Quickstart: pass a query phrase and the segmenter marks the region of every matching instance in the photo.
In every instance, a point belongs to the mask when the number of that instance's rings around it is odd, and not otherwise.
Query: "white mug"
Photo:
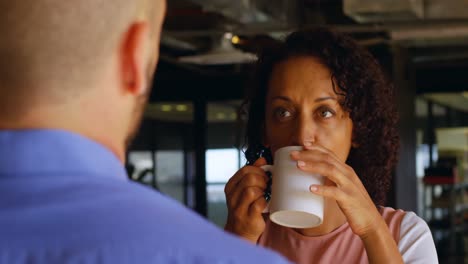
[[[272,173],[272,184],[271,199],[267,209],[270,213],[270,220],[280,225],[292,228],[310,228],[320,225],[323,221],[324,201],[322,197],[312,193],[309,189],[310,185],[314,184],[323,185],[323,176],[311,174],[300,170],[297,166],[297,162],[291,159],[290,154],[293,151],[299,151],[303,149],[301,146],[289,146],[278,149],[274,155],[274,165],[266,165],[261,168]]]

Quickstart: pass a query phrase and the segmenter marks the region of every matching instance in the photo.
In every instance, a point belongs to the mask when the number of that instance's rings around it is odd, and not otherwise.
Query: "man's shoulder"
[[[38,251],[58,250],[60,254],[71,252],[80,256],[84,254],[99,255],[112,251],[111,258],[118,257],[141,260],[140,256],[146,256],[147,260],[155,259],[144,263],[245,263],[262,262],[283,263],[281,258],[274,254],[226,233],[196,213],[171,198],[138,183],[126,181],[103,181],[99,180],[87,182],[79,181],[60,185],[41,193],[49,199],[39,199],[24,205],[29,212],[25,215],[23,209],[18,210],[13,220],[22,236],[12,233],[11,237],[14,241],[11,248],[28,248]],[[27,219],[32,213],[36,215],[35,219]],[[43,236],[36,241],[30,238]],[[53,246],[59,240],[60,247]]]
[[[149,240],[153,240],[153,244],[163,244],[169,247],[173,246],[182,252],[187,252],[194,256],[203,257],[214,257],[224,259],[232,258],[233,261],[237,259],[246,259],[247,256],[259,260],[260,255],[267,258],[271,257],[270,253],[237,237],[227,233],[192,210],[184,206],[177,201],[158,192],[135,183],[132,183],[131,189],[132,197],[132,202],[122,205],[126,207],[124,211],[131,211],[132,219],[136,233],[145,233],[139,235],[137,239],[139,239],[143,236],[148,237]],[[145,227],[143,231],[137,226]],[[127,208],[132,205],[131,209]]]
[[[131,201],[122,205],[126,207],[124,211],[131,215],[132,228],[129,230],[135,235],[130,235],[140,244],[144,238],[151,247],[160,249],[158,256],[165,258],[174,258],[178,260],[186,259],[181,263],[197,262],[202,263],[256,263],[261,262],[284,263],[282,258],[272,252],[249,243],[224,231],[198,214],[171,198],[154,190],[136,183],[129,183],[126,196],[131,193]]]

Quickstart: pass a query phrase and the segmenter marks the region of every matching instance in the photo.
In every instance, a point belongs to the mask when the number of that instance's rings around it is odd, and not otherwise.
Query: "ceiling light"
[[[168,112],[172,111],[172,105],[163,105],[162,104],[161,109],[163,112]]]
[[[216,118],[220,120],[224,120],[226,117],[225,113],[220,112],[216,114]]]
[[[179,104],[180,105],[176,105],[176,110],[180,112],[188,111],[186,110],[188,109],[187,105]]]
[[[238,36],[234,36],[231,38],[231,42],[234,44],[239,44],[240,42],[240,38]]]
[[[225,33],[213,46],[211,50],[205,53],[178,57],[178,61],[185,63],[195,64],[202,65],[215,65],[234,64],[249,63],[253,62],[257,59],[256,55],[248,52],[244,52],[234,47],[233,41],[237,41],[235,37],[240,41],[240,37],[235,36],[231,33]]]

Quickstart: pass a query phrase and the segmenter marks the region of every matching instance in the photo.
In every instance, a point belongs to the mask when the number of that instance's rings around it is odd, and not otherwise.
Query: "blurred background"
[[[168,9],[162,37],[161,55],[150,100],[140,132],[129,151],[127,168],[131,178],[158,190],[197,212],[222,228],[227,216],[223,189],[226,182],[245,162],[242,150],[243,136],[240,125],[243,119],[239,111],[255,57],[254,52],[274,39],[280,39],[293,30],[321,25],[329,26],[350,34],[376,57],[395,84],[400,120],[399,128],[402,145],[399,164],[395,171],[393,185],[386,205],[415,212],[428,222],[436,242],[440,263],[468,263],[468,82],[468,1],[463,0],[228,0],[168,0]]]

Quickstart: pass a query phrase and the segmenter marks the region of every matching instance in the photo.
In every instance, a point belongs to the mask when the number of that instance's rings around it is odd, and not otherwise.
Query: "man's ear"
[[[137,22],[132,24],[126,33],[122,42],[120,51],[121,73],[122,79],[121,77],[122,86],[125,90],[125,92],[129,92],[136,95],[144,94],[148,88],[147,79],[147,66],[149,43],[150,40],[149,35],[149,27],[147,22]]]

